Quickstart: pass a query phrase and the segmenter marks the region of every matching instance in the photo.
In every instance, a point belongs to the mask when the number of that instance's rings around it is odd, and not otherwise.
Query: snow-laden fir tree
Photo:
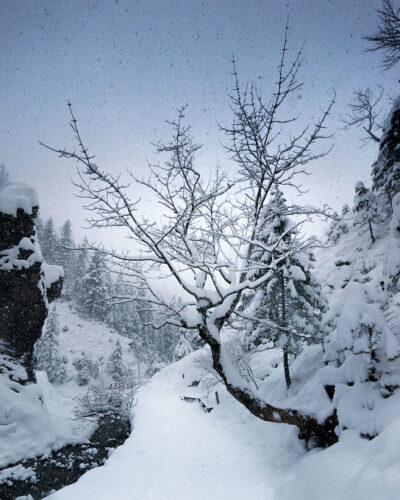
[[[346,216],[348,216],[350,209],[347,204],[343,206],[341,215],[335,212],[327,233],[327,238],[330,243],[336,244],[341,236],[342,235],[348,233],[348,225],[346,221]]]
[[[74,284],[73,275],[74,259],[75,255],[73,250],[74,244],[72,232],[72,228],[70,220],[66,220],[60,230],[59,246],[56,249],[56,263],[64,268],[64,274],[63,293],[67,296],[72,296]]]
[[[99,374],[99,366],[98,361],[93,360],[87,356],[83,351],[81,356],[74,359],[73,364],[74,368],[77,370],[77,374],[76,379],[79,385],[87,385],[91,379],[96,379]]]
[[[43,228],[42,235],[39,234],[40,240],[41,251],[45,261],[50,264],[57,264],[57,243],[58,237],[54,225],[53,219],[49,217],[44,224]]]
[[[80,287],[82,280],[82,278],[85,274],[87,270],[89,258],[87,247],[88,247],[88,241],[85,236],[81,243],[79,252],[77,250],[77,255],[73,261],[71,273],[71,280],[73,284],[73,297],[78,299]]]
[[[384,123],[382,136],[380,142],[378,158],[372,167],[372,181],[373,179],[372,190],[375,192],[381,192],[386,196],[389,215],[392,211],[392,204],[394,196],[400,191],[400,96],[394,101],[393,106]]]
[[[71,250],[74,246],[72,231],[72,226],[70,220],[66,220],[62,226],[60,230],[60,237],[59,239],[60,245],[57,249],[57,256],[58,264],[64,268],[66,275],[70,274],[72,263],[72,250]]]
[[[114,348],[109,358],[107,363],[107,367],[108,373],[112,379],[116,382],[121,382],[125,376],[127,372],[126,368],[123,361],[122,347],[120,342],[121,341],[117,340]]]
[[[373,228],[373,223],[378,219],[378,207],[376,198],[373,192],[365,186],[363,182],[356,182],[355,190],[354,205],[353,210],[356,215],[354,222],[355,225],[361,227],[367,227],[372,241],[375,244],[375,236]]]
[[[264,209],[264,215],[261,222],[257,239],[265,245],[266,251],[258,249],[252,253],[252,261],[261,262],[267,266],[271,264],[272,260],[280,259],[271,279],[260,289],[253,294],[249,312],[254,315],[254,320],[246,341],[250,349],[262,344],[272,343],[282,348],[283,354],[285,379],[288,389],[291,383],[289,363],[290,357],[298,355],[301,351],[304,343],[316,343],[322,341],[322,313],[326,306],[326,301],[323,296],[322,289],[313,276],[314,257],[311,251],[302,250],[302,243],[297,234],[293,224],[287,215],[288,211],[285,199],[281,191],[276,190],[271,199]],[[261,275],[262,269],[256,272]]]
[[[0,188],[9,182],[9,174],[6,169],[4,164],[3,163],[0,167]]]
[[[103,258],[99,252],[94,252],[91,258],[86,272],[83,276],[79,288],[77,306],[79,311],[85,316],[96,320],[105,322],[110,316],[110,310],[108,306],[108,300],[110,296],[111,281],[110,276]]]
[[[58,338],[60,331],[58,317],[55,307],[52,307],[46,320],[43,333],[35,345],[34,354],[36,361],[36,369],[47,373],[48,379],[51,383],[57,382],[60,383],[64,382],[66,372],[65,363],[65,358],[60,355]]]
[[[41,249],[42,249],[43,234],[44,228],[44,222],[42,218],[38,215],[35,221],[35,233],[36,237]],[[42,252],[43,255],[43,250],[41,250]]]
[[[184,333],[185,332],[182,332],[178,343],[175,348],[173,356],[173,361],[177,361],[181,359],[187,355],[193,350],[192,347],[186,337]]]

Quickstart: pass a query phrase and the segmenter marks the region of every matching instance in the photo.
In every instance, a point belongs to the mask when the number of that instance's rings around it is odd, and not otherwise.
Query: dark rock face
[[[32,215],[27,214],[21,209],[17,209],[17,217],[0,212],[0,251],[14,247],[18,245],[22,238],[26,237],[30,238],[34,236],[35,232],[35,225],[34,220],[37,216],[38,211],[38,207],[34,207]]]
[[[380,143],[379,152],[377,161],[373,164],[372,168],[373,190],[377,191],[382,188],[387,194],[391,205],[394,197],[400,190],[400,108],[397,107],[387,118]]]
[[[31,216],[19,208],[16,217],[8,214],[0,213],[0,340],[4,351],[12,357],[21,359],[23,365],[26,369],[30,380],[34,379],[32,358],[34,345],[41,334],[43,325],[47,315],[47,303],[60,296],[62,285],[62,278],[51,284],[49,290],[45,288],[41,256],[34,238],[35,232],[34,220],[37,215],[38,207],[34,207]]]
[[[131,427],[129,421],[107,415],[99,420],[97,428],[91,438],[89,443],[69,445],[51,453],[49,457],[28,459],[14,465],[21,465],[26,468],[32,468],[36,478],[34,484],[29,480],[16,479],[6,480],[0,484],[0,499],[5,500],[13,500],[19,496],[31,495],[34,500],[41,500],[52,492],[77,481],[81,475],[91,468],[103,465],[106,461],[110,451],[123,443],[129,435]],[[12,467],[11,465],[0,471],[4,473]]]

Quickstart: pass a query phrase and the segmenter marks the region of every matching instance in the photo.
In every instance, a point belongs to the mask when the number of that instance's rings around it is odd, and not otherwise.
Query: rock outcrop
[[[35,235],[35,221],[39,207],[37,196],[34,190],[22,184],[9,183],[0,192],[0,350],[16,359],[20,359],[27,372],[30,380],[34,380],[33,360],[32,360],[34,344],[41,334],[43,325],[47,315],[48,304],[61,294],[63,270],[58,266],[50,266],[44,262]]]

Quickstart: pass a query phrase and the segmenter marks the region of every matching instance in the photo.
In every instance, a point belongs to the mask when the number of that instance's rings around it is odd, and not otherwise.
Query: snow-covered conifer
[[[73,250],[74,244],[72,233],[72,229],[70,220],[66,220],[60,230],[60,235],[59,244],[56,248],[56,263],[64,268],[64,273],[63,294],[67,296],[71,296],[73,292],[74,282],[73,271],[75,254]]]
[[[334,244],[336,244],[341,236],[342,235],[348,233],[348,225],[345,219],[350,209],[346,204],[342,210],[342,214],[340,215],[335,212],[327,233],[328,241]]]
[[[77,371],[77,376],[76,378],[79,385],[87,385],[92,378],[95,379],[99,376],[99,371],[98,362],[91,359],[84,353],[82,353],[81,356],[73,361],[73,365]]]
[[[353,211],[355,212],[356,216],[354,224],[361,227],[367,226],[373,243],[376,241],[373,229],[373,223],[377,220],[378,214],[376,199],[375,195],[365,186],[363,182],[356,182],[355,191],[354,204]]]
[[[192,348],[184,333],[181,333],[181,335],[178,343],[175,348],[173,356],[173,361],[177,361],[181,359],[185,356],[192,352]]]
[[[71,278],[73,291],[72,293],[75,299],[79,301],[79,295],[82,279],[85,274],[87,270],[88,263],[89,257],[87,248],[88,242],[86,236],[82,241],[80,246],[81,250],[77,251],[77,255],[73,261],[71,273]]]
[[[50,264],[57,264],[57,243],[58,237],[55,230],[53,221],[52,217],[46,220],[44,225],[42,235],[40,241],[41,250],[45,261]]]
[[[58,264],[63,267],[67,277],[70,273],[72,264],[72,250],[70,250],[74,245],[72,233],[72,228],[70,220],[66,220],[60,230],[60,235],[59,242],[60,240],[60,245],[57,249],[56,253]]]
[[[368,381],[378,381],[385,386],[385,375],[389,375],[394,372],[392,363],[400,357],[400,344],[396,337],[388,326],[384,316],[378,305],[371,298],[371,292],[365,284],[357,281],[351,281],[346,287],[338,292],[336,298],[333,302],[327,317],[334,327],[334,333],[330,337],[325,347],[325,360],[341,368],[343,375],[348,383],[360,383]]]
[[[108,360],[107,366],[108,372],[112,379],[117,382],[122,380],[126,374],[126,368],[123,362],[122,347],[119,340],[117,340],[113,351],[110,356]]]
[[[304,343],[320,342],[322,334],[322,312],[326,306],[326,301],[323,296],[321,288],[313,276],[314,257],[311,251],[301,250],[302,243],[293,231],[293,226],[287,215],[286,200],[278,189],[265,209],[263,221],[257,239],[267,247],[274,250],[257,251],[252,254],[252,260],[268,265],[272,263],[273,259],[279,259],[272,277],[263,287],[254,293],[250,307],[255,319],[252,323],[252,330],[248,336],[247,341],[248,348],[253,348],[261,344],[272,342],[283,349],[286,385],[290,386],[289,356],[299,354]],[[262,269],[256,272],[261,275]]]
[[[79,289],[77,306],[81,313],[93,319],[100,321],[106,321],[110,312],[107,306],[107,300],[110,295],[111,280],[103,258],[99,252],[95,252],[92,256],[85,274],[84,274],[80,283]]]
[[[3,163],[0,167],[0,187],[4,185],[9,182],[9,174],[6,169],[4,164]]]
[[[66,372],[65,365],[65,360],[61,355],[59,349],[58,338],[60,331],[57,313],[54,306],[50,311],[44,326],[43,334],[35,344],[34,353],[36,360],[36,369],[46,372],[49,380],[51,383],[56,382],[62,383],[64,381]]]

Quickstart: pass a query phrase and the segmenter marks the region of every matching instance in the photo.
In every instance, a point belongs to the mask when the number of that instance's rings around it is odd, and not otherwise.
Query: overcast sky
[[[276,75],[276,68],[287,16],[291,25],[290,45],[295,51],[305,39],[305,64],[300,75],[306,83],[291,104],[303,121],[317,117],[336,89],[338,102],[328,124],[334,136],[334,152],[313,167],[314,175],[304,183],[309,191],[303,200],[317,204],[327,202],[335,208],[352,201],[354,182],[360,179],[368,181],[370,166],[376,155],[375,144],[360,149],[359,131],[340,132],[338,118],[354,89],[382,84],[388,96],[394,96],[398,90],[397,71],[382,72],[380,54],[365,52],[367,45],[362,36],[375,30],[377,19],[375,10],[381,3],[376,0],[275,0],[141,1],[123,0],[93,1],[79,0],[60,1],[0,0],[1,13],[0,20],[0,162],[6,165],[13,180],[27,182],[38,190],[43,217],[53,216],[58,227],[69,216],[80,236],[85,215],[70,180],[74,175],[73,165],[38,146],[38,140],[60,147],[73,145],[73,138],[68,126],[67,99],[71,101],[80,120],[81,131],[101,168],[115,172],[129,168],[138,175],[146,173],[146,156],[151,157],[151,143],[166,137],[168,129],[163,121],[173,118],[177,107],[188,103],[187,116],[197,140],[205,145],[200,161],[209,169],[219,161],[224,167],[229,164],[221,144],[224,139],[218,130],[217,122],[229,124],[230,116],[227,94],[232,85],[230,62],[234,53],[242,81],[254,80],[267,95]]]

